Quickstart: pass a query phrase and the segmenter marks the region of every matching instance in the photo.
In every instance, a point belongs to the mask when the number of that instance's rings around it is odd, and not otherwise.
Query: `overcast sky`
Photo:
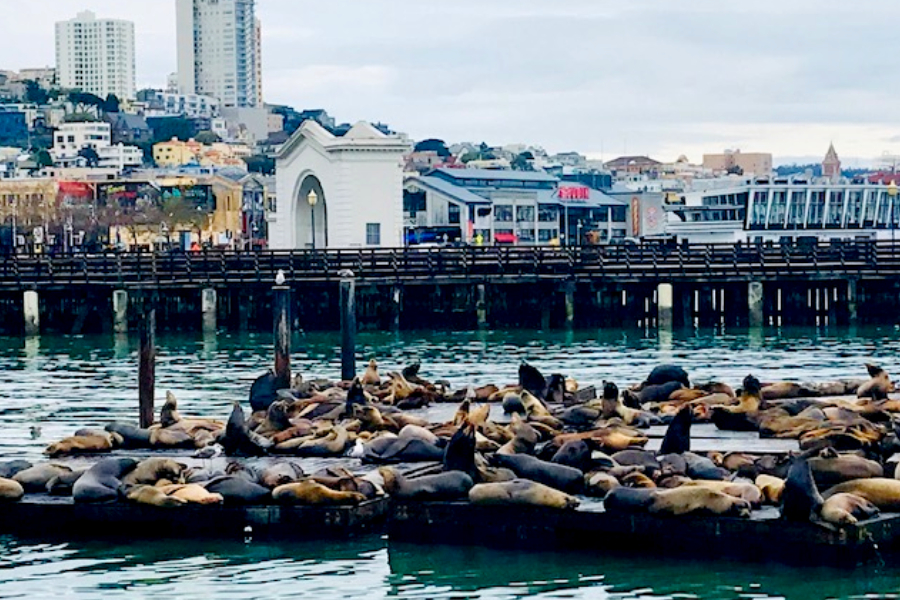
[[[703,153],[738,147],[745,151],[772,151],[778,158],[823,156],[832,139],[845,164],[875,159],[885,151],[900,154],[900,39],[894,26],[900,19],[900,3],[895,0],[754,0],[737,3],[718,0],[451,0],[443,3],[414,0],[257,0],[257,14],[263,21],[265,101],[301,108],[325,108],[340,121],[381,120],[417,139],[429,137],[500,144],[522,142],[544,146],[550,152],[574,150],[607,160],[621,154],[647,154],[669,161],[682,154],[697,162]],[[54,65],[54,21],[72,18],[79,10],[90,9],[104,17],[128,18],[136,23],[138,87],[162,87],[176,65],[174,0],[2,0],[5,16],[0,21],[0,69]]]

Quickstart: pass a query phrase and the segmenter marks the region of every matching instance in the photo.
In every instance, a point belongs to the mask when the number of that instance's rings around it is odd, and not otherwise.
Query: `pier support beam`
[[[128,332],[128,308],[129,298],[127,290],[114,290],[112,295],[113,317],[114,332],[120,334]]]
[[[356,337],[357,331],[355,293],[355,277],[352,271],[347,270],[341,271],[340,292],[341,327],[341,371],[343,380],[350,381],[356,376]]]
[[[847,285],[847,305],[848,323],[855,326],[858,322],[858,279],[853,278],[848,280]]]
[[[40,322],[39,299],[38,292],[34,290],[29,290],[24,292],[23,297],[24,331],[26,336],[36,336],[40,334]]]
[[[400,332],[401,317],[403,305],[403,291],[401,286],[393,286],[391,290],[391,331],[395,333]]]
[[[140,330],[139,371],[139,420],[141,428],[146,428],[153,424],[154,420],[155,370],[155,361],[156,351],[155,346],[156,312],[152,307],[145,311],[141,321]]]
[[[566,328],[574,328],[575,308],[575,299],[576,283],[573,281],[568,281],[565,285],[565,324]]]
[[[764,287],[762,282],[752,281],[748,285],[748,308],[749,312],[748,323],[750,328],[761,328],[764,324]]]
[[[669,283],[660,283],[657,289],[657,321],[659,329],[672,329],[674,324],[674,314],[673,310],[674,298],[674,294],[673,285]]]
[[[215,332],[217,328],[217,291],[213,288],[206,288],[201,291],[202,328],[204,333]]]
[[[276,389],[285,389],[290,387],[291,381],[290,355],[291,351],[291,288],[286,286],[283,272],[279,271],[273,291],[274,335],[275,357],[274,371],[276,379]]]
[[[485,284],[478,284],[477,288],[476,311],[477,324],[479,329],[488,329],[486,294],[486,288]]]

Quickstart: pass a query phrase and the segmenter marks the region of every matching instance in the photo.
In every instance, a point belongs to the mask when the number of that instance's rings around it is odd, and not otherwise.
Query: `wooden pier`
[[[274,280],[281,270],[291,293],[294,328],[339,330],[340,272],[354,273],[356,317],[362,329],[474,329],[480,327],[678,327],[848,324],[871,322],[896,323],[900,318],[900,246],[883,242],[837,242],[817,245],[672,245],[552,247],[467,247],[258,252],[122,253],[50,255],[8,255],[0,263],[0,316],[7,333],[122,331],[136,328],[140,307],[152,296],[161,326],[172,329],[268,329],[271,325]]]

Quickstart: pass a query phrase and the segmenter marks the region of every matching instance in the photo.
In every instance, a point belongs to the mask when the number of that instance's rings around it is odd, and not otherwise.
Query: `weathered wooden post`
[[[151,305],[148,309],[145,305],[140,327],[139,376],[139,415],[140,427],[146,428],[153,424],[154,418],[155,372],[155,359],[156,355],[155,340],[156,321],[155,306]]]
[[[481,329],[488,329],[487,297],[486,290],[486,285],[482,283],[477,285],[476,315],[478,328]]]
[[[748,302],[749,318],[748,320],[750,328],[759,328],[764,326],[764,287],[762,282],[756,281],[752,281],[748,283]]]
[[[566,281],[564,288],[565,298],[565,326],[570,329],[574,327],[575,311],[575,301],[576,283],[574,280]]]
[[[128,308],[129,298],[127,290],[123,289],[118,289],[113,291],[112,301],[114,322],[114,332],[118,334],[128,333]]]
[[[26,290],[23,294],[23,303],[24,327],[25,335],[29,337],[40,335],[40,308],[38,292],[35,290]]]
[[[356,375],[356,335],[357,331],[356,322],[355,291],[355,274],[349,270],[342,270],[339,274],[341,278],[340,283],[341,336],[341,367],[342,379],[346,381],[352,380]]]
[[[670,330],[673,328],[674,320],[674,312],[673,308],[674,300],[674,291],[672,283],[659,283],[657,290],[657,324],[659,329]]]
[[[274,365],[277,389],[285,389],[290,387],[291,376],[290,361],[291,324],[290,287],[285,285],[286,279],[283,271],[279,270],[276,277],[276,284],[273,288],[275,367]]]

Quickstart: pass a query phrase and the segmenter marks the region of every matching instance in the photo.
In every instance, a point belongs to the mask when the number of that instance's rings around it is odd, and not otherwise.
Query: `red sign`
[[[558,198],[564,200],[590,200],[590,189],[587,187],[583,187],[568,186],[558,188]]]

